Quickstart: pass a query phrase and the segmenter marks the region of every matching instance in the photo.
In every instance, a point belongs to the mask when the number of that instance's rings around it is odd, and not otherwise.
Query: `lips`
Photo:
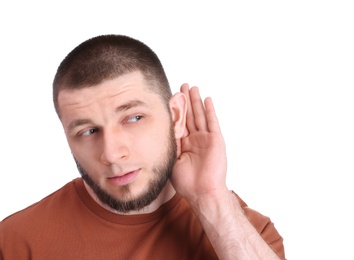
[[[116,176],[108,178],[109,182],[110,182],[115,185],[126,185],[134,181],[136,178],[139,172],[139,170],[135,170],[127,173],[120,176]]]

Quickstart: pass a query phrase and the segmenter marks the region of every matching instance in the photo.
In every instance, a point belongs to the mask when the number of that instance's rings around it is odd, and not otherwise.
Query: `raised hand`
[[[187,112],[186,119],[187,131],[181,141],[181,153],[174,167],[171,180],[174,187],[179,194],[190,202],[195,202],[202,197],[207,196],[213,196],[220,192],[224,194],[228,191],[226,185],[226,178],[227,164],[225,144],[211,98],[209,97],[202,101],[198,87],[189,88],[188,84],[181,85],[181,91],[187,98]]]
[[[226,149],[212,101],[210,98],[206,98],[203,103],[197,87],[189,88],[188,84],[181,85],[181,91],[187,98],[187,106],[186,123],[187,129],[181,140],[180,149],[180,155],[173,169],[171,180],[172,184],[177,192],[188,201],[206,233],[215,251],[220,259],[224,260],[245,259],[278,260],[279,258],[260,235],[249,221],[243,211],[235,195],[226,187],[226,176],[227,168]]]

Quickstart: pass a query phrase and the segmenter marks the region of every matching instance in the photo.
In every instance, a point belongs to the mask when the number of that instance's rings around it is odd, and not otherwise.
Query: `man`
[[[81,176],[37,203],[4,219],[0,225],[0,259],[207,259],[285,259],[283,241],[270,219],[247,207],[237,194],[229,190],[226,185],[227,162],[225,146],[211,98],[202,101],[197,87],[189,88],[188,84],[182,84],[180,92],[172,95],[166,75],[156,54],[142,42],[123,35],[103,35],[87,40],[72,50],[59,66],[53,82],[53,98],[55,108],[64,128],[68,143]]]

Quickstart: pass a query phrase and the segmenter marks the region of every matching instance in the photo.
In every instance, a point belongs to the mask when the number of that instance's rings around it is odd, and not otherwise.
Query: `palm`
[[[197,88],[189,89],[188,85],[183,85],[180,90],[186,95],[188,100],[187,123],[188,134],[181,141],[181,154],[176,163],[173,169],[173,174],[171,180],[177,192],[185,198],[193,199],[197,196],[211,193],[221,188],[225,189],[226,167],[226,155],[225,146],[211,99],[205,99],[205,109],[200,97],[199,92]]]

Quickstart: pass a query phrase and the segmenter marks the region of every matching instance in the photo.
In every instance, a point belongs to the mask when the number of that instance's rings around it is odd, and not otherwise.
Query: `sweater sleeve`
[[[248,207],[248,205],[235,193],[234,193],[239,201],[241,206],[250,222],[265,241],[281,259],[285,260],[285,252],[283,243],[283,239],[280,235],[271,221],[269,217],[265,216],[258,212]]]

